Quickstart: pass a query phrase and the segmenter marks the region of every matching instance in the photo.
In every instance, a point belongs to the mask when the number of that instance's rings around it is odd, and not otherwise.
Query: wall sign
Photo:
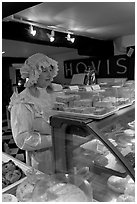
[[[88,70],[88,67],[91,66],[95,69],[97,79],[98,78],[127,78],[132,79],[134,76],[134,63],[133,63],[135,59],[134,58],[130,58],[126,55],[117,55],[119,56],[114,56],[108,59],[92,58],[79,59],[75,60],[70,60],[64,61],[64,72],[65,78],[72,78],[73,74],[76,74],[83,73]],[[132,64],[131,62],[132,60]]]

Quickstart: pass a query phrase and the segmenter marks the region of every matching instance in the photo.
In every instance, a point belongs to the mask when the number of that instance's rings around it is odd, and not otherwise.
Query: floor
[[[18,148],[14,141],[12,134],[11,129],[6,126],[3,125],[2,130],[2,151],[10,155],[23,162],[26,162],[25,153],[25,151]]]

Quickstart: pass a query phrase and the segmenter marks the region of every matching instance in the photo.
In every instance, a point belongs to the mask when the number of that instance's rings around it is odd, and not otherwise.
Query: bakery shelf
[[[123,107],[118,110],[113,114],[107,117],[103,118],[99,120],[98,119],[82,117],[83,116],[76,117],[76,115],[67,115],[60,113],[55,114],[50,118],[50,122],[52,129],[53,144],[54,146],[54,170],[56,173],[61,172],[72,172],[77,173],[82,172],[83,177],[84,176],[93,184],[94,198],[100,202],[111,202],[117,198],[118,194],[113,194],[113,192],[108,188],[107,183],[108,178],[113,175],[125,179],[128,175],[135,182],[135,172],[134,168],[133,161],[131,162],[124,156],[118,147],[118,142],[116,146],[110,139],[114,135],[116,140],[118,136],[114,134],[116,128],[116,132],[122,133],[122,128],[126,129],[130,128],[129,124],[131,124],[135,119],[135,105],[134,103],[131,105]],[[81,148],[85,147],[87,143],[95,139],[99,140],[108,151],[112,154],[116,161],[117,168],[114,168],[113,161],[107,165],[101,165],[93,161],[93,146],[88,148],[87,149],[87,156],[84,157],[81,152]],[[107,136],[107,129],[110,133]],[[81,139],[83,136],[83,140]]]
[[[90,113],[89,114],[79,113],[74,112],[62,111],[57,111],[55,112],[63,115],[66,115],[72,117],[80,117],[85,118],[98,119],[102,119],[107,117],[113,114],[119,110],[118,108],[114,108],[113,110],[109,111],[104,114],[101,115],[100,113],[99,115]]]

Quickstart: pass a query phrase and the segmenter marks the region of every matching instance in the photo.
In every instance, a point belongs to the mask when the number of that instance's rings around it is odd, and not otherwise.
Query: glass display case
[[[59,113],[55,115],[50,118],[50,122],[52,129],[53,144],[54,168],[55,173],[71,173],[80,175],[84,178],[88,180],[91,184],[93,191],[93,198],[99,202],[112,202],[117,201],[128,202],[132,201],[133,202],[135,198],[135,194],[134,190],[135,186],[135,106],[133,103],[131,106],[123,108],[117,111],[112,115],[102,119],[85,118],[75,115],[68,115],[63,113]]]

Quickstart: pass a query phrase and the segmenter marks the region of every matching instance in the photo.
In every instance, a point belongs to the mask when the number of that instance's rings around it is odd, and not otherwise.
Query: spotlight
[[[29,29],[31,35],[35,36],[36,34],[36,30],[32,28],[34,27],[31,25],[30,27],[30,31]]]
[[[55,39],[55,33],[52,29],[51,34],[47,33],[47,35],[49,38],[50,42],[53,42]]]
[[[51,36],[50,38],[50,42],[52,42],[56,39],[55,38]]]
[[[24,85],[24,80],[23,79],[19,79],[17,85],[20,87]]]
[[[67,40],[72,42],[73,44],[75,40],[75,38],[71,38],[70,34],[68,32],[66,39],[67,37]]]

